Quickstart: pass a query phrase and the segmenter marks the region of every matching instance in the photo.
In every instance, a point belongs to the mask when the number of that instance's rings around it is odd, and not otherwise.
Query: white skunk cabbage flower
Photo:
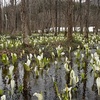
[[[76,52],[75,50],[74,55],[77,56],[78,54],[77,50]]]
[[[99,50],[99,47],[97,45],[96,49]]]
[[[17,58],[17,54],[15,53],[11,53],[11,56],[16,56]]]
[[[100,67],[95,64],[93,64],[93,67],[94,71],[100,71]]]
[[[100,78],[99,76],[96,80],[97,87],[98,91],[98,95],[100,95]]]
[[[43,53],[39,56],[38,54],[37,58],[40,62],[43,58]]]
[[[92,59],[94,56],[92,53],[91,55]]]
[[[55,55],[53,51],[51,54],[54,58],[55,56]]]
[[[73,48],[69,47],[69,51],[71,51],[71,49]]]
[[[36,67],[35,65],[34,71],[36,72],[38,69],[37,65]]]
[[[11,94],[13,95],[14,92],[15,82],[12,78],[10,82],[11,88]]]
[[[56,65],[59,63],[56,61],[53,63]]]
[[[63,49],[64,48],[59,45],[60,46],[56,47],[57,55],[60,56],[61,54],[61,52]]]
[[[13,65],[10,65],[9,69],[9,73],[11,76],[12,78],[14,67]]]
[[[62,50],[64,48],[59,45],[60,46],[56,47],[56,50]]]
[[[95,57],[98,57],[98,55],[96,51],[94,54]]]
[[[82,58],[84,58],[84,54],[81,54]]]
[[[68,73],[70,70],[68,67],[68,63],[66,63],[65,62],[64,67]]]
[[[67,59],[69,58],[67,57],[65,58],[65,62],[69,64],[71,62]]]
[[[64,53],[63,51],[61,54],[62,56],[66,54]]]
[[[39,49],[39,53],[43,52],[41,51],[43,50]]]
[[[33,56],[33,55],[30,53],[29,56],[31,60]]]
[[[80,46],[80,45],[78,45],[77,47],[79,50]]]
[[[30,66],[31,62],[31,60],[29,58],[25,64],[28,66]]]
[[[70,100],[72,100],[72,94],[71,93],[72,87],[65,87],[67,88],[63,89],[64,93],[66,91],[68,91],[68,93]]]
[[[43,95],[40,93],[34,93],[33,96],[35,96],[39,99],[37,100],[43,100]]]
[[[79,79],[75,74],[74,70],[71,70],[70,75],[70,85],[76,85],[76,84],[79,80]]]
[[[25,54],[25,50],[22,50],[22,54]]]
[[[6,100],[6,95],[2,95],[4,96],[1,96],[1,100]]]
[[[72,94],[71,93],[72,87],[70,87],[68,88],[69,94],[69,96],[70,100],[72,99]]]

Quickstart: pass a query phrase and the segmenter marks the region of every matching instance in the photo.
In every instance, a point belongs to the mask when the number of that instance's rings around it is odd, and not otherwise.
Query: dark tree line
[[[89,33],[88,27],[91,26],[95,26],[95,33],[98,34],[98,30],[100,27],[100,0],[86,0],[86,2],[81,2],[84,0],[79,0],[79,2],[75,2],[75,0],[21,0],[21,2],[17,4],[17,0],[10,0],[10,2],[8,5],[5,1],[4,5],[6,6],[2,6],[2,0],[1,0],[0,5],[0,32],[4,33],[8,32],[7,33],[15,34],[16,33],[23,32],[23,34],[25,37],[33,32],[38,32],[39,29],[42,34],[45,32],[47,32],[48,33],[50,28],[53,27],[55,27],[53,31],[55,34],[55,35],[59,34],[60,30],[60,27],[65,27],[65,29],[64,31],[66,36],[70,39],[72,38],[73,28],[74,27],[80,27],[80,33],[83,34],[84,32],[84,36],[87,37],[88,37],[88,31]],[[68,30],[67,28],[68,26]]]

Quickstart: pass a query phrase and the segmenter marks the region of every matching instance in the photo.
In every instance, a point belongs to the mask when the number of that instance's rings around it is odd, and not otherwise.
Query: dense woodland
[[[15,35],[17,33],[23,33],[25,36],[30,35],[35,32],[40,32],[42,35],[44,32],[48,33],[50,32],[50,28],[54,28],[55,26],[54,34],[57,35],[60,31],[60,27],[65,27],[64,34],[65,32],[65,36],[68,36],[69,38],[73,38],[71,36],[73,27],[80,27],[80,33],[84,33],[84,37],[88,37],[88,27],[90,26],[94,26],[94,32],[97,34],[100,27],[100,0],[87,0],[84,2],[83,2],[84,0],[44,0],[20,0],[22,1],[16,0],[10,0],[9,4],[8,2],[7,4],[6,0],[1,0],[0,5],[0,33],[9,33],[13,35],[13,34]],[[67,28],[68,26],[68,30]]]
[[[100,0],[0,0],[0,100],[100,100]],[[89,29],[92,28],[92,31]]]

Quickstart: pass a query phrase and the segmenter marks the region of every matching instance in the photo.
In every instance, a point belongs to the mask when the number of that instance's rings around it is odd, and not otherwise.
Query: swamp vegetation
[[[70,43],[67,39],[63,34],[59,34],[58,36],[55,36],[48,34],[41,36],[37,34],[31,35],[29,38],[29,45],[23,45],[23,41],[22,36],[16,36],[16,38],[11,38],[10,36],[6,35],[1,35],[0,38],[0,92],[1,100],[38,100],[90,100],[99,100],[100,98],[100,38],[99,34],[97,35],[93,34],[89,34],[89,37],[87,41],[82,34],[79,34],[75,33],[77,34],[73,34],[73,39]]]

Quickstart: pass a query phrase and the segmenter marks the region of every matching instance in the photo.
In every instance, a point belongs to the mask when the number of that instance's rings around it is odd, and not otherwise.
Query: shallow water
[[[13,76],[16,82],[15,90],[13,96],[10,95],[10,90],[9,79],[7,82],[7,79],[3,78],[7,75],[3,75],[2,69],[5,70],[7,70],[2,67],[0,69],[0,89],[4,89],[4,94],[6,94],[7,98],[7,100],[37,100],[37,97],[36,97],[32,95],[36,92],[38,93],[42,92],[44,99],[45,100],[59,100],[59,99],[56,94],[54,87],[53,78],[57,83],[57,84],[60,94],[62,91],[66,86],[66,81],[67,83],[66,76],[66,72],[63,65],[63,59],[62,61],[58,61],[60,62],[56,65],[53,63],[50,64],[50,68],[48,72],[45,70],[44,70],[42,75],[40,75],[37,79],[36,76],[35,77],[34,72],[24,72],[24,70],[21,60],[18,64],[18,68],[15,71]],[[91,74],[91,66],[88,65],[87,68],[86,72],[87,80],[82,82],[80,80],[77,86],[77,90],[76,94],[73,95],[72,100],[100,100],[100,98],[97,94],[97,90],[94,78],[94,76],[93,71]],[[72,66],[72,67],[76,74],[77,75],[80,77],[80,73],[84,72],[84,70],[78,69],[77,65],[73,63]],[[23,83],[24,87],[23,92],[19,92],[18,89]],[[72,58],[72,62],[74,62],[74,55]],[[95,89],[93,89],[92,91],[93,85]],[[7,83],[8,81],[8,85]]]

